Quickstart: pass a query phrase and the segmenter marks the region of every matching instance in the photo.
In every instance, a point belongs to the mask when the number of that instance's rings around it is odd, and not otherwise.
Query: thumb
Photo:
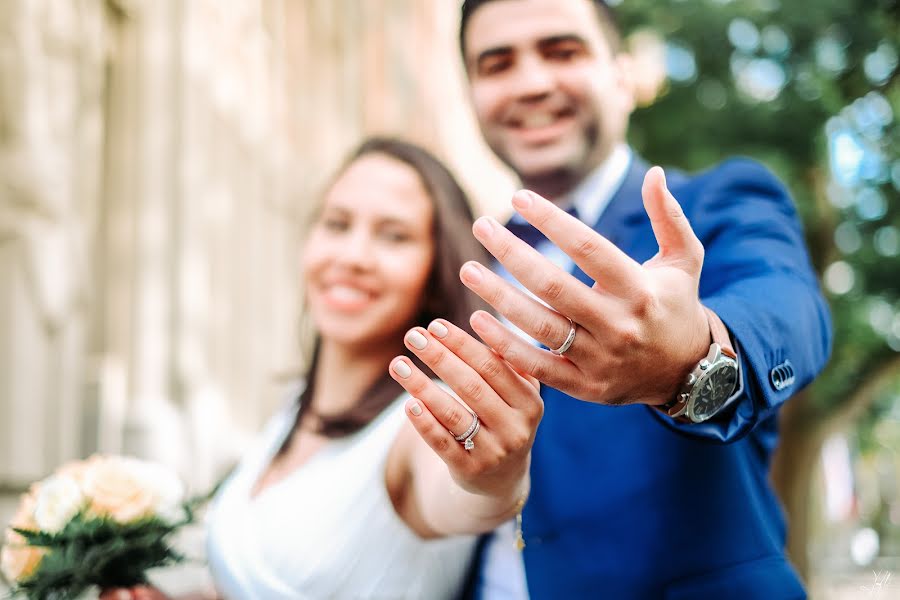
[[[653,166],[645,176],[642,191],[644,206],[650,220],[659,248],[659,258],[668,261],[676,261],[683,264],[688,272],[699,273],[703,262],[703,247],[693,231],[680,205],[668,189],[664,172],[661,167]]]

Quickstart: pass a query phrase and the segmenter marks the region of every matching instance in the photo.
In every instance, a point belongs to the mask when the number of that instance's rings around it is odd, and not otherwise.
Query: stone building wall
[[[325,181],[344,155],[366,133],[392,133],[422,143],[446,159],[478,199],[480,211],[498,212],[512,187],[479,141],[463,90],[456,42],[458,1],[404,0],[8,0],[0,4],[0,488],[15,488],[44,475],[61,461],[98,451],[135,453],[176,465],[198,488],[211,484],[278,403],[304,359],[297,341],[300,300],[298,265],[303,226]]]

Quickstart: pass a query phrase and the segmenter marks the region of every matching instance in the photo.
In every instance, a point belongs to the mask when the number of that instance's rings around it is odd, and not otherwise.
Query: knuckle
[[[619,334],[619,343],[623,351],[637,346],[641,346],[643,340],[640,331],[635,327],[624,327]]]
[[[528,372],[534,377],[539,380],[544,380],[549,372],[543,363],[539,360],[534,360],[530,362],[528,368]]]
[[[658,299],[646,286],[640,286],[634,290],[632,310],[638,319],[643,320],[655,315],[658,307]]]
[[[697,270],[701,269],[705,259],[705,249],[703,245],[699,240],[695,238],[692,244],[693,247],[690,255],[693,265]]]
[[[506,442],[506,449],[511,453],[519,452],[520,451],[528,446],[530,441],[530,436],[528,432],[523,430],[516,430],[510,434]]]
[[[502,374],[502,367],[500,362],[495,357],[491,356],[481,361],[478,370],[485,379],[494,379],[498,377]]]
[[[675,221],[685,219],[684,213],[680,205],[676,202],[674,203],[670,203],[667,208],[667,214],[670,219]]]
[[[530,429],[534,429],[540,422],[543,416],[544,410],[544,406],[542,401],[538,399],[539,400],[528,404],[524,410],[526,421]]]
[[[461,388],[462,396],[476,401],[481,399],[484,394],[484,390],[481,384],[477,379],[469,378],[462,384]]]
[[[539,340],[551,340],[555,339],[555,328],[549,319],[543,319],[538,325],[536,330],[537,336]]]
[[[434,432],[432,439],[432,447],[438,454],[442,454],[446,453],[450,450],[451,446],[451,440],[445,435],[439,434],[438,432]]]
[[[413,377],[405,387],[413,396],[421,396],[427,391],[431,382],[427,378]]]
[[[503,241],[497,246],[495,257],[501,262],[508,258],[512,252],[512,246],[508,241]]]
[[[501,339],[495,344],[493,346],[495,350],[500,356],[505,357],[512,357],[512,344],[510,339]]]
[[[426,362],[434,369],[440,367],[444,362],[446,358],[445,352],[441,351],[437,351],[428,356]]]
[[[503,304],[506,298],[506,292],[502,286],[496,286],[488,295],[486,299],[491,306],[497,307]]]
[[[508,455],[506,451],[499,447],[494,453],[484,459],[483,468],[485,472],[490,473],[498,470]]]
[[[539,296],[544,298],[552,304],[563,296],[564,286],[558,277],[550,277],[547,281],[543,282],[538,290]]]
[[[600,245],[597,239],[593,235],[583,237],[576,241],[574,245],[574,251],[576,255],[585,258],[591,258],[599,251]]]
[[[459,432],[463,431],[462,425],[463,421],[463,417],[460,410],[459,410],[454,406],[449,406],[443,410],[443,422],[451,432]]]

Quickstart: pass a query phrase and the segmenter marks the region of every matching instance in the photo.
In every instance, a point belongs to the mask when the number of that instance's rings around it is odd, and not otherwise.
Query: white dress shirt
[[[476,597],[486,600],[528,600],[528,595],[522,554],[514,548],[515,521],[510,521],[497,529],[486,545],[477,584]],[[559,206],[565,209],[574,205],[581,220],[591,226],[596,223],[625,178],[633,154],[628,146],[623,144],[615,148],[609,158],[575,188]],[[542,240],[535,247],[543,256],[565,271],[571,271],[574,265],[572,259],[548,240]],[[501,264],[495,263],[495,272],[533,297]],[[500,319],[512,329],[537,345],[532,338],[507,321]],[[517,212],[509,221],[526,222]],[[527,529],[527,522],[522,526]]]

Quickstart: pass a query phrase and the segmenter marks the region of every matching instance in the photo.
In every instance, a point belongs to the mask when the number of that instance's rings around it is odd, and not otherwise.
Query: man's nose
[[[551,67],[537,58],[529,58],[521,61],[517,67],[513,79],[510,83],[510,89],[519,98],[525,100],[539,100],[550,94],[554,90],[556,78]]]

